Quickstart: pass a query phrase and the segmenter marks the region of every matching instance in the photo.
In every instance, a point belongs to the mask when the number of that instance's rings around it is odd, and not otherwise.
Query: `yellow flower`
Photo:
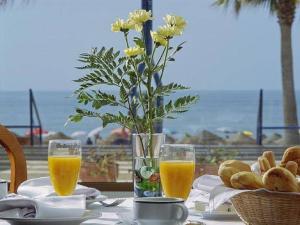
[[[164,21],[165,21],[167,25],[174,26],[181,30],[183,30],[186,26],[186,22],[183,17],[174,15],[167,15],[164,17]]]
[[[127,32],[135,27],[131,20],[124,21],[123,19],[118,19],[118,20],[114,22],[111,26],[111,30],[114,32]]]
[[[162,26],[160,26],[157,31],[158,35],[159,35],[166,39],[170,39],[174,36],[177,36],[182,34],[182,30],[174,26],[166,25]]]
[[[151,15],[151,11],[141,10],[135,10],[134,12],[130,12],[129,15],[129,19],[135,22],[136,23],[143,23],[147,21],[152,19]]]
[[[147,21],[152,19],[151,15],[151,11],[141,10],[136,10],[136,11],[129,13],[129,21],[131,21],[133,25],[134,23],[135,28],[137,31],[141,31],[143,27],[142,25]]]
[[[144,48],[142,48],[138,46],[135,47],[127,48],[124,50],[125,55],[127,55],[129,57],[134,57],[138,55],[140,55],[144,53]]]
[[[158,45],[166,46],[167,45],[167,41],[164,37],[160,35],[156,32],[151,31],[151,36],[155,44],[156,43]]]

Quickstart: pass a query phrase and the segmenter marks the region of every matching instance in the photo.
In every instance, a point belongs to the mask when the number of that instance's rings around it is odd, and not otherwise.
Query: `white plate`
[[[25,218],[14,218],[0,217],[1,220],[6,220],[9,224],[14,225],[78,225],[87,220],[99,218],[101,216],[101,212],[98,210],[86,210],[83,216],[82,217],[74,218],[57,218],[45,219]]]
[[[103,201],[107,199],[107,196],[102,195],[98,195],[98,196],[92,199],[88,199],[86,200],[86,204],[91,204],[91,203]]]
[[[189,211],[189,215],[194,216],[199,216],[204,219],[221,220],[240,220],[239,216],[235,213],[237,212],[221,212],[215,211],[217,212],[201,211],[197,211],[193,209],[190,209]]]

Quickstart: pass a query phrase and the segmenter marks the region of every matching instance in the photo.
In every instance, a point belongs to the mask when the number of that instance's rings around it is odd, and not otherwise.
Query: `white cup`
[[[7,197],[8,192],[8,188],[7,181],[5,180],[0,180],[0,199],[5,197],[6,195]]]
[[[153,197],[145,198],[134,198],[134,218],[135,222],[139,225],[182,225],[188,217],[188,209],[184,204],[184,200],[179,198],[174,198]]]

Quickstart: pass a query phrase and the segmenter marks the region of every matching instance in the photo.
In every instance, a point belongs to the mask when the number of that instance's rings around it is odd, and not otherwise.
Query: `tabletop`
[[[101,207],[100,210],[102,214],[100,218],[98,219],[89,220],[81,224],[84,225],[116,225],[120,220],[120,216],[126,220],[126,217],[130,217],[131,214],[132,216],[132,209],[133,199],[131,198],[127,198],[125,202],[124,202],[120,205],[116,207]],[[243,225],[243,224],[240,219],[230,220],[205,220],[200,218],[200,216],[192,215],[190,215],[188,219],[188,220],[195,221],[199,221],[203,222],[207,225]],[[8,225],[10,224],[5,221],[1,221],[0,219],[0,225]],[[127,225],[127,223],[123,223],[125,224]]]

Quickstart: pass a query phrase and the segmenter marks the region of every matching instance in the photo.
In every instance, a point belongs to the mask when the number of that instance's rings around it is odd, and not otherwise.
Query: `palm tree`
[[[297,109],[296,99],[295,94],[293,64],[292,37],[292,27],[296,11],[297,4],[299,4],[300,0],[216,0],[215,5],[227,7],[231,5],[233,6],[236,13],[238,14],[243,6],[252,6],[256,7],[260,6],[263,7],[268,8],[271,13],[272,14],[277,16],[280,29],[281,39],[281,59],[282,81],[283,98],[284,120],[285,126],[298,126]],[[286,129],[285,132],[285,143],[289,145],[292,144],[296,144],[300,143],[300,139],[298,129]]]
[[[0,7],[4,6],[7,2],[7,0],[0,0]]]

